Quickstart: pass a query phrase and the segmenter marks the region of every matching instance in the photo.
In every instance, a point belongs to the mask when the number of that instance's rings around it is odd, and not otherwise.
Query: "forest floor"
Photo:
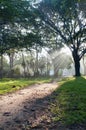
[[[0,130],[85,130],[81,128],[68,128],[61,124],[57,123],[55,124],[52,120],[52,115],[50,111],[50,103],[53,102],[54,99],[52,97],[53,92],[58,88],[58,84],[55,82],[51,83],[37,84],[35,84],[21,90],[16,91],[15,93],[7,94],[2,96],[1,94],[0,99]]]

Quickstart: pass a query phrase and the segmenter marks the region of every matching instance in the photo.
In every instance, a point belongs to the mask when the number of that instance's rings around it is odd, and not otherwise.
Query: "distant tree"
[[[0,58],[0,78],[4,78],[2,77],[7,76],[7,74],[9,70],[9,65],[7,61],[5,56],[3,55],[1,55]]]
[[[48,64],[47,57],[42,56],[41,58],[40,56],[38,63],[40,64],[38,66],[41,77],[43,75],[48,75]]]
[[[17,50],[11,49],[7,51],[7,53],[9,57],[9,64],[10,68],[9,75],[11,77],[13,77],[13,73],[14,61],[15,51]]]

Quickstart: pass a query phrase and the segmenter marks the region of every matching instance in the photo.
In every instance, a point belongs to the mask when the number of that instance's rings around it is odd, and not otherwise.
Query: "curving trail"
[[[38,130],[46,130],[48,129],[44,127],[46,126],[42,126],[42,123],[46,123],[44,122],[46,121],[48,125],[50,121],[49,109],[48,107],[49,103],[49,95],[53,94],[51,93],[59,86],[55,83],[47,83],[43,84],[39,84],[33,85],[22,90],[20,90],[14,93],[5,95],[4,96],[0,96],[0,130],[31,130],[29,129]]]

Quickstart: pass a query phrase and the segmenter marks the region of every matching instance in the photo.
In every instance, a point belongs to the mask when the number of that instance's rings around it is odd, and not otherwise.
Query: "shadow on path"
[[[41,85],[40,84],[39,87],[35,88],[35,93],[33,93],[29,96],[32,96],[32,98],[28,97],[22,104],[21,110],[20,108],[19,111],[13,115],[11,115],[11,112],[4,112],[3,116],[6,117],[5,123],[4,121],[0,126],[0,130],[48,130],[51,126],[51,115],[49,106],[50,104],[50,100],[51,100],[50,98],[52,93],[57,87],[57,84],[53,84],[50,86],[51,84],[46,84],[45,85],[43,89],[45,90],[43,90],[39,88],[41,87],[40,86],[43,86]],[[49,88],[48,90],[48,92],[44,91],[48,89],[45,88]],[[54,88],[52,86],[53,86],[55,85],[56,87]],[[15,106],[16,108],[19,106]],[[51,88],[50,89],[49,86],[51,87]]]

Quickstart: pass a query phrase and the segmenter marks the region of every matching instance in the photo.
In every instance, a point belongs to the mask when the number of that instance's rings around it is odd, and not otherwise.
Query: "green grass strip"
[[[53,120],[57,122],[58,121],[59,121],[67,125],[84,123],[85,125],[86,121],[86,77],[80,77],[78,78],[69,78],[65,79],[60,82],[59,83],[59,88],[54,92],[54,96],[53,96],[55,100],[54,100],[55,102],[51,104],[51,110],[54,116],[53,115]]]
[[[31,85],[39,83],[39,84],[43,83],[47,83],[51,81],[51,78],[39,78],[25,79],[21,78],[23,79],[11,79],[7,78],[5,79],[1,79],[0,82],[0,93],[1,95],[4,94],[16,91],[17,90],[21,89],[25,87],[27,87]]]

